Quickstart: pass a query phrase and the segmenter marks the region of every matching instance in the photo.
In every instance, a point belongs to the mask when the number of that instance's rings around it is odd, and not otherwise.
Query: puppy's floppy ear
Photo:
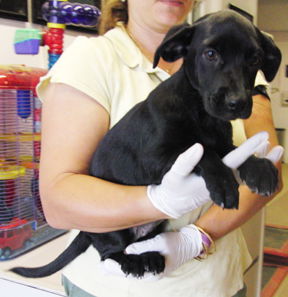
[[[153,67],[156,67],[161,57],[166,61],[173,62],[182,57],[186,55],[188,45],[190,44],[194,29],[193,30],[193,26],[186,24],[180,24],[182,25],[175,26],[170,29],[166,35],[164,39],[156,51],[154,58]]]
[[[281,53],[279,49],[275,44],[272,38],[267,34],[258,30],[257,31],[258,35],[260,39],[261,45],[264,52],[264,57],[263,64],[261,68],[268,82],[272,81],[274,78],[279,68],[281,61],[281,57],[282,57]]]

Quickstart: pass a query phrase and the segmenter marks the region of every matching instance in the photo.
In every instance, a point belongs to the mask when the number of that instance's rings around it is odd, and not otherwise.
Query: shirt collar
[[[159,67],[153,68],[152,64],[141,52],[134,42],[127,33],[127,32],[123,23],[119,22],[115,28],[107,32],[104,36],[109,39],[113,46],[116,52],[124,64],[130,68],[138,69],[148,73],[156,73],[165,79],[171,76]]]

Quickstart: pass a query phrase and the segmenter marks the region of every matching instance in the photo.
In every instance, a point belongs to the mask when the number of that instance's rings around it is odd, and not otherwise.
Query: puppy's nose
[[[233,111],[240,110],[245,106],[245,103],[243,99],[235,98],[229,100],[227,105],[228,105],[229,110]]]
[[[237,100],[233,100],[228,102],[228,106],[230,110],[234,110],[237,109],[237,105],[239,104]]]

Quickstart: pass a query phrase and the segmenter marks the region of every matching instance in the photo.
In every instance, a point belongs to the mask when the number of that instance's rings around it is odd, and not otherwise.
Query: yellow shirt
[[[64,53],[47,75],[42,78],[37,90],[40,99],[46,86],[51,82],[65,83],[85,93],[103,105],[110,115],[110,120],[111,127],[121,119],[125,113],[137,103],[145,99],[150,92],[162,81],[168,78],[169,74],[158,68],[153,69],[151,64],[141,53],[120,25],[104,35],[106,36],[88,38],[79,36],[74,42]],[[89,293],[98,297],[145,297],[149,296],[168,297],[230,297],[243,287],[243,272],[252,262],[240,229],[237,229],[216,242],[216,252],[203,261],[192,260],[179,268],[170,275],[158,281],[150,282],[104,274],[101,268],[99,256],[97,251],[92,246],[64,269],[64,275],[73,283]],[[210,207],[210,203],[176,220],[171,220],[168,229],[173,230],[193,222]],[[236,143],[240,143],[245,139],[245,135],[242,122],[236,120],[233,124],[236,137]],[[78,231],[71,231],[73,239]]]

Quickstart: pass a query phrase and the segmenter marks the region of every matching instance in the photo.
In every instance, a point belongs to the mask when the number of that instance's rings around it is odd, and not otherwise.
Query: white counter
[[[63,288],[61,285],[61,273],[59,272],[47,277],[34,279],[32,278],[25,278],[8,271],[11,268],[17,266],[26,266],[24,267],[40,266],[48,263],[54,259],[64,250],[67,244],[69,235],[65,234],[23,255],[11,260],[0,262],[0,280],[1,296],[6,297],[47,297],[65,296]]]

